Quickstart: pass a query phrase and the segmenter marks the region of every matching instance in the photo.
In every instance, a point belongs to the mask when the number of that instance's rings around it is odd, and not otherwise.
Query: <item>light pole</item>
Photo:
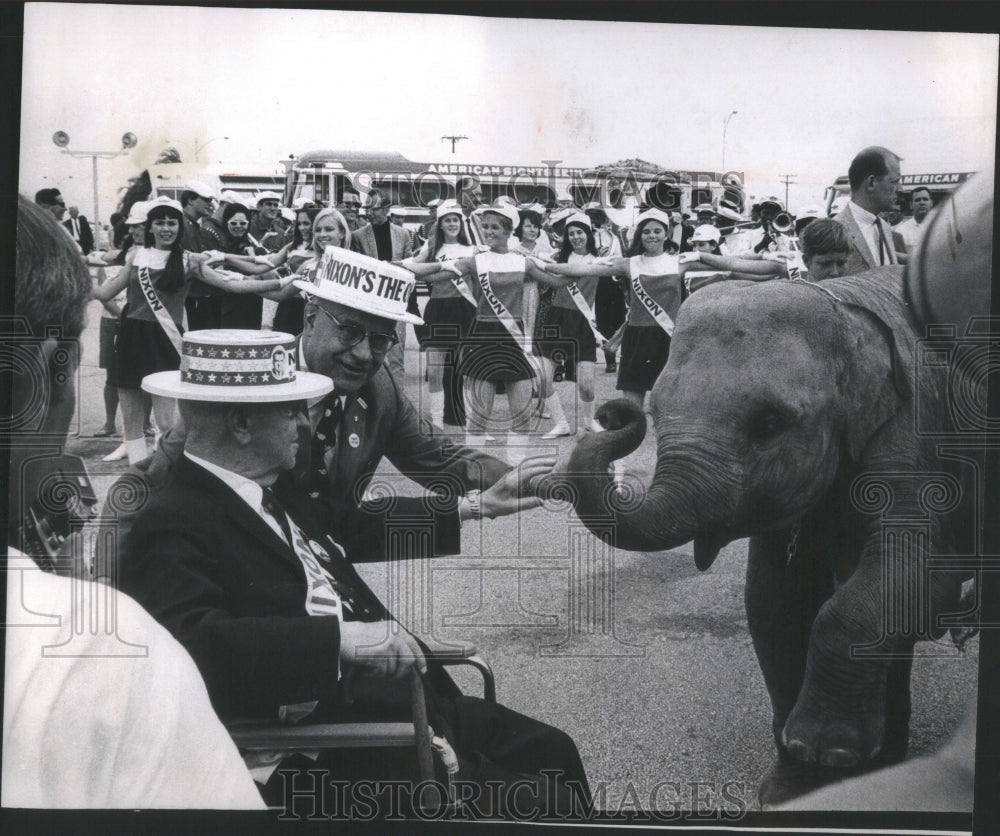
[[[732,117],[739,112],[733,109],[727,116],[724,122],[724,127],[722,141],[722,172],[725,173],[726,169],[725,159],[726,153],[726,134],[728,129],[728,125]]]
[[[122,135],[122,147],[116,151],[73,151],[68,148],[70,137],[65,131],[56,131],[52,137],[52,141],[64,153],[76,158],[90,157],[92,161],[93,203],[94,208],[93,221],[100,229],[99,212],[97,159],[111,159],[127,153],[137,145],[137,138],[134,133],[127,132]]]

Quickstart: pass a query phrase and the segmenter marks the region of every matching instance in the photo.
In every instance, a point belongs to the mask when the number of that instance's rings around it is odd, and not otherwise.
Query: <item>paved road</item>
[[[753,789],[772,761],[769,703],[750,643],[742,601],[746,541],[729,544],[706,574],[695,570],[690,546],[667,553],[603,553],[566,507],[552,507],[464,528],[463,557],[402,563],[389,579],[384,566],[362,567],[363,573],[412,627],[443,639],[461,637],[474,640],[495,669],[501,702],[559,726],[575,737],[595,788],[605,783],[607,809],[646,807],[658,782],[678,782],[680,790],[663,784],[651,800],[660,809],[707,804],[733,811],[733,797],[753,804]],[[922,646],[915,664],[911,753],[931,752],[954,730],[977,675],[978,643],[974,639],[962,654],[946,643]],[[120,441],[85,438],[103,423],[103,371],[96,368],[99,306],[93,305],[80,375],[79,436],[69,450],[85,457],[100,495],[125,467],[99,462]],[[653,433],[626,462],[631,473],[648,482],[654,462]],[[416,394],[418,356],[411,339],[407,353],[408,389]],[[598,366],[598,402],[613,397],[614,377]],[[410,491],[389,466],[385,468],[384,481]],[[563,452],[571,442],[564,438],[553,446]]]

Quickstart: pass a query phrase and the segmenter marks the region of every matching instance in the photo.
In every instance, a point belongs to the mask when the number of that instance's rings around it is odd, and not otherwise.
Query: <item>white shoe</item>
[[[550,440],[571,435],[571,431],[567,422],[559,422],[551,429],[540,437],[544,440]]]
[[[126,442],[122,442],[115,450],[102,458],[102,462],[115,462],[126,458],[128,454]]]

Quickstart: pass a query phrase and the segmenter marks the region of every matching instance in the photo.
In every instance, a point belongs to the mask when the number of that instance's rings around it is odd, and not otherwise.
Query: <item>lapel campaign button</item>
[[[353,448],[358,448],[360,444],[360,439],[357,433],[350,433],[348,440],[349,445]]]

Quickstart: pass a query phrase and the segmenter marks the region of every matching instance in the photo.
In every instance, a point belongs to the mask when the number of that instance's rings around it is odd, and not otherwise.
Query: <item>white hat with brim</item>
[[[704,242],[719,243],[721,234],[718,228],[713,225],[708,224],[698,225],[688,241],[695,243]]]
[[[130,209],[128,217],[124,223],[129,226],[137,224],[143,224],[147,221],[147,216],[149,201],[137,201]]]
[[[512,205],[501,203],[500,205],[492,206],[482,206],[476,209],[473,214],[480,215],[488,213],[498,214],[510,220],[514,229],[518,227],[520,223],[520,216],[516,208]]]
[[[221,192],[219,199],[222,203],[235,203],[243,205],[247,202],[246,197],[242,196],[231,190],[225,190]]]
[[[332,381],[326,376],[296,370],[296,338],[288,333],[251,330],[218,329],[186,332],[183,336],[180,369],[149,374],[142,380],[142,389],[151,394],[184,400],[229,403],[275,403],[299,401],[324,396],[334,389]]]
[[[567,217],[565,220],[565,225],[567,227],[571,224],[575,224],[583,226],[587,229],[593,230],[593,226],[591,220],[584,214],[580,212],[575,212]]]
[[[697,214],[715,213],[715,208],[709,203],[703,203],[695,206],[693,211]]]
[[[280,216],[287,221],[294,223],[296,219],[296,212],[291,209],[286,207],[282,207],[279,212]]]
[[[464,215],[461,205],[457,201],[451,200],[445,200],[438,204],[435,211],[435,219],[439,220],[447,215],[452,214]]]
[[[636,229],[647,221],[654,220],[660,222],[668,229],[671,227],[672,221],[668,214],[661,210],[653,208],[643,212],[636,218]]]
[[[201,197],[214,200],[216,197],[216,192],[209,186],[199,181],[191,180],[185,184],[184,190],[193,192]]]
[[[266,191],[256,195],[256,201],[257,205],[266,200],[275,201],[279,203],[281,202],[281,196],[272,191]]]
[[[310,295],[350,307],[375,316],[416,325],[424,324],[422,318],[407,311],[407,304],[415,288],[415,277],[411,272],[401,267],[335,246],[327,246],[316,269],[313,281],[294,280],[294,286]]]
[[[183,215],[183,210],[179,202],[171,198],[165,196],[162,196],[147,202],[146,207],[147,220],[150,213],[157,209],[164,208],[169,209],[178,214]]]

